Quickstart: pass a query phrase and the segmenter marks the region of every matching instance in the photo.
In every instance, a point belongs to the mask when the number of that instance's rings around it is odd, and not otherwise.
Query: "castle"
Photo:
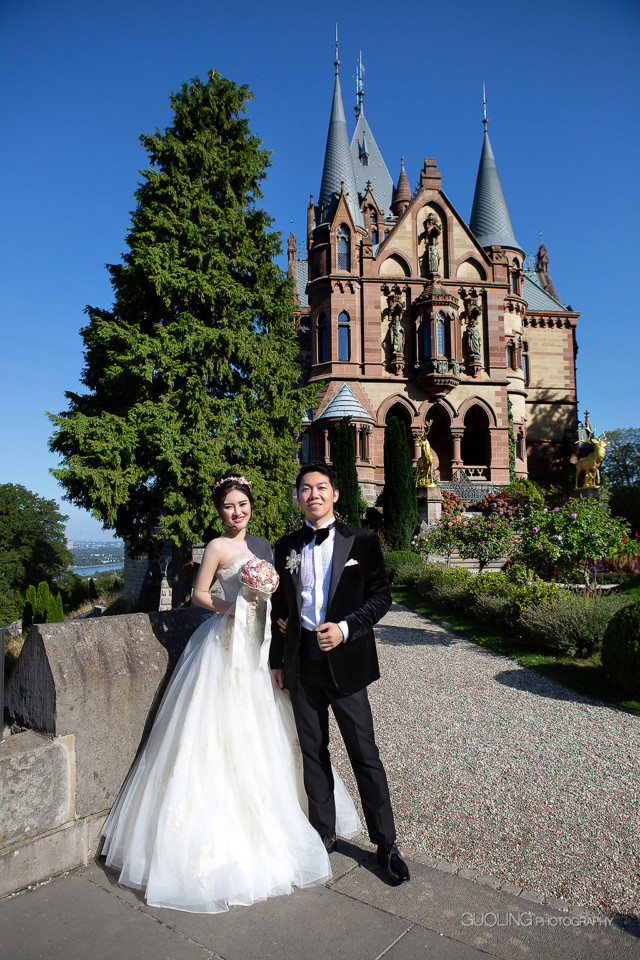
[[[302,426],[301,460],[332,459],[333,430],[343,416],[351,417],[360,487],[368,504],[375,505],[384,485],[384,433],[391,416],[402,419],[414,462],[419,457],[418,438],[427,423],[437,483],[471,501],[510,481],[510,474],[546,482],[557,479],[577,436],[576,355],[576,312],[561,303],[549,274],[549,260],[543,244],[533,264],[515,236],[488,134],[485,102],[483,143],[470,219],[467,224],[444,192],[436,160],[426,159],[413,192],[402,162],[397,182],[393,181],[366,118],[363,106],[362,69],[358,70],[355,129],[349,140],[336,53],[334,90],[319,196],[307,205],[307,257],[299,257],[293,232],[288,242],[288,272],[295,280],[298,303],[295,315],[304,381],[325,383]]]

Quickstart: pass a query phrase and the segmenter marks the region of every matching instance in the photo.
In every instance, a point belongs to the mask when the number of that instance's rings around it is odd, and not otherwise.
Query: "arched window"
[[[445,321],[443,313],[439,313],[436,322],[436,334],[437,356],[446,356],[446,350]]]
[[[378,244],[378,231],[377,216],[376,212],[374,208],[370,208],[370,227],[371,231],[372,243],[374,245]]]
[[[339,315],[338,322],[338,359],[345,362],[350,360],[350,316],[344,311]]]
[[[516,295],[519,295],[520,291],[519,286],[519,269],[520,265],[518,260],[514,259],[513,263],[510,270],[510,284],[511,292]]]
[[[323,363],[328,361],[328,328],[326,315],[323,313],[319,315],[317,322],[317,363]]]
[[[423,357],[427,358],[431,357],[432,350],[431,339],[431,322],[428,317],[423,320],[422,329],[422,339]]]
[[[337,231],[337,270],[349,271],[351,266],[350,261],[350,234],[348,229],[343,223]]]

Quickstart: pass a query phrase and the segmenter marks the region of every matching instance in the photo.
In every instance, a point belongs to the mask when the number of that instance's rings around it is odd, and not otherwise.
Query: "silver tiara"
[[[248,479],[243,476],[234,476],[225,477],[217,481],[214,485],[213,490],[217,490],[220,486],[234,482],[247,486],[250,490],[252,487],[252,482]]]

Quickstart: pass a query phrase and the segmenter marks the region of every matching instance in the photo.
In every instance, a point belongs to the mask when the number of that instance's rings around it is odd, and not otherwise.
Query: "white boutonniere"
[[[302,554],[296,552],[293,548],[286,560],[286,569],[291,573],[297,573],[300,567],[302,558]]]

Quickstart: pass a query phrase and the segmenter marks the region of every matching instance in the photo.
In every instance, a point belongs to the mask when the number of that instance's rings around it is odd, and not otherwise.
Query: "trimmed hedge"
[[[635,601],[618,612],[611,620],[604,635],[602,651],[602,664],[607,674],[612,681],[635,697],[640,696],[640,601]]]

